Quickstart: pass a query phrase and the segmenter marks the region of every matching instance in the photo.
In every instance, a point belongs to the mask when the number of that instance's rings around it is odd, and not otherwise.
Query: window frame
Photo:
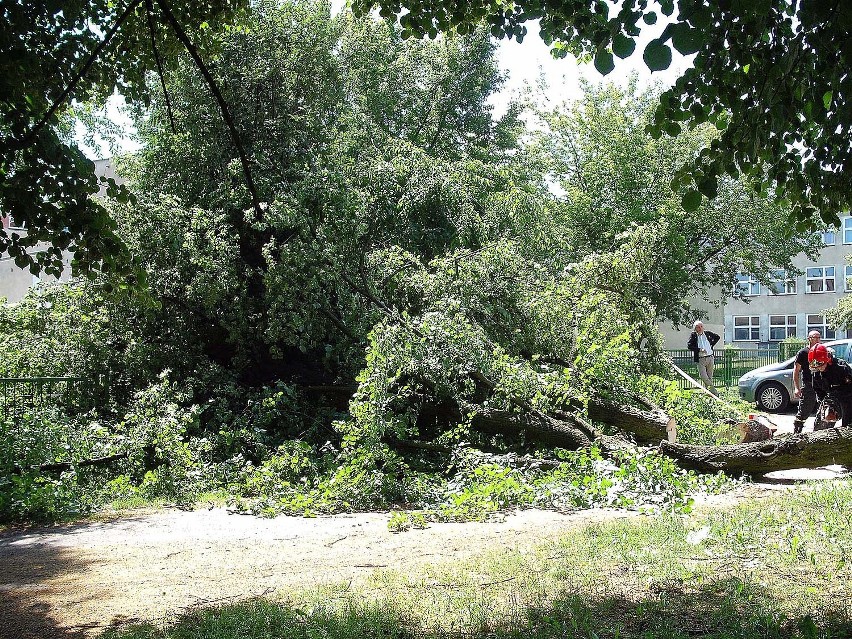
[[[760,315],[736,315],[732,317],[732,325],[733,341],[760,341]],[[749,324],[737,326],[737,320],[747,319]],[[737,331],[744,331],[748,331],[747,337],[740,337]]]
[[[769,314],[769,341],[774,342],[779,342],[789,337],[795,337],[797,334],[797,318],[795,314]],[[777,330],[779,328],[783,329],[784,335],[781,337],[773,336],[773,329]],[[773,323],[773,320],[778,318],[783,318],[784,322],[783,324]]]
[[[737,279],[737,288],[744,293],[742,293],[743,297],[755,297],[761,295],[761,287],[759,281],[754,274],[737,273],[736,277]]]
[[[845,216],[841,221],[841,228],[843,236],[843,244],[846,245],[852,244],[852,216]]]
[[[777,270],[773,272],[772,285],[770,289],[772,295],[795,295],[797,291],[797,278],[794,276],[790,276],[786,270]],[[776,284],[783,284],[780,288]]]
[[[824,341],[836,339],[836,329],[829,328],[826,323],[825,316],[820,314],[806,314],[807,334],[814,330],[819,331]],[[815,322],[813,318],[819,318],[820,323]]]
[[[836,267],[833,265],[826,265],[824,266],[815,266],[807,267],[805,273],[805,283],[806,281],[805,293],[810,294],[837,293],[836,280]],[[811,283],[817,281],[821,282],[822,290],[812,290]],[[822,274],[818,276],[812,276],[810,272],[820,270]],[[829,280],[832,282],[831,289],[827,289],[826,285]],[[831,276],[826,275],[826,271],[830,269],[832,273]]]

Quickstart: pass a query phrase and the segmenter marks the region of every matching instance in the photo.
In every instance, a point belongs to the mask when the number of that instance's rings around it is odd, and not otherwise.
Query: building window
[[[852,244],[852,217],[845,217],[842,222],[843,238],[843,244]]]
[[[835,267],[831,266],[824,267],[812,267],[806,269],[806,293],[812,293],[835,292]]]
[[[836,229],[825,230],[821,235],[823,244],[827,246],[832,246],[836,244]]]
[[[837,338],[835,329],[829,327],[826,323],[823,315],[809,315],[807,317],[807,332],[809,333],[815,330],[820,332],[823,339],[828,340]]]
[[[755,296],[760,295],[760,284],[754,275],[746,274],[739,274],[736,276],[737,280],[737,287],[743,296]]]
[[[771,289],[774,295],[791,295],[796,293],[796,279],[783,270],[778,270],[773,273],[773,280],[771,284]]]
[[[759,316],[734,316],[734,341],[759,341]]]
[[[845,268],[844,291],[848,292],[852,291],[852,265],[847,265]]]
[[[770,326],[769,331],[769,337],[770,341],[780,341],[788,337],[796,337],[796,315],[769,315],[769,321]]]

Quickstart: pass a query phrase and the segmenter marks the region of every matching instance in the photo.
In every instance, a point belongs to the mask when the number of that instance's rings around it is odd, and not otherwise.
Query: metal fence
[[[719,386],[736,386],[740,377],[749,371],[761,366],[778,362],[785,358],[786,353],[776,345],[767,348],[741,349],[727,348],[715,351],[714,385]],[[693,353],[688,350],[669,350],[665,351],[673,363],[695,379],[699,380],[697,365],[693,360]],[[689,383],[681,377],[677,376],[681,389],[690,387]]]
[[[29,410],[51,406],[70,409],[80,408],[90,384],[87,379],[76,377],[43,377],[29,378],[1,377],[0,382],[0,416],[5,419],[19,415]]]

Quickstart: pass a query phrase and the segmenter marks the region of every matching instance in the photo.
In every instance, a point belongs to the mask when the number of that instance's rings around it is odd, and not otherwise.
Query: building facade
[[[823,233],[823,248],[818,259],[814,262],[801,255],[794,260],[794,264],[803,274],[794,276],[779,271],[771,288],[761,284],[750,274],[740,274],[738,284],[746,299],[730,299],[724,306],[725,341],[739,347],[751,348],[775,344],[788,337],[804,338],[810,330],[819,330],[825,339],[838,339],[848,337],[852,330],[834,329],[826,323],[826,311],[835,307],[841,298],[851,293],[852,266],[846,261],[852,250],[852,216],[844,216],[837,230]]]

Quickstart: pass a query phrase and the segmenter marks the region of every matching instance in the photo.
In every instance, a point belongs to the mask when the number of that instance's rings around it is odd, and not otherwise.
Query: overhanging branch
[[[94,62],[115,35],[120,27],[135,9],[141,4],[142,0],[133,0],[119,17],[103,39],[89,56],[79,71],[74,74],[71,81],[37,124],[15,146],[20,149],[28,145],[56,112],[76,87],[79,82],[89,70]]]
[[[259,223],[263,217],[259,199],[252,176],[249,161],[231,114],[218,86],[209,70],[201,58],[196,48],[189,38],[187,34],[176,18],[165,0],[157,0],[158,4],[162,10],[164,15],[173,28],[178,39],[184,46],[190,55],[206,81],[219,107],[238,153],[246,180],[246,184],[251,196],[256,219]]]

